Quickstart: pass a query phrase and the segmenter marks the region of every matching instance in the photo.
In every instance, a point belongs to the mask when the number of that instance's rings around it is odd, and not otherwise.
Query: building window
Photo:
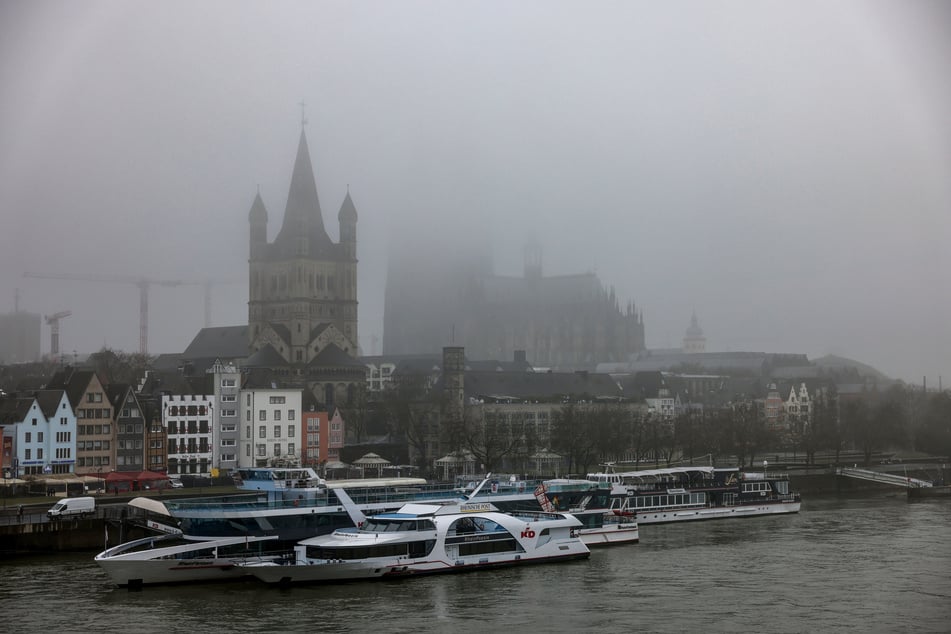
[[[287,434],[288,438],[293,438],[295,435],[296,426],[294,425],[289,425],[288,427]]]
[[[266,445],[264,444],[257,444],[256,447],[256,451],[258,456],[262,456],[262,457],[266,455]]]
[[[271,396],[269,399],[270,404],[284,404],[285,402],[285,397],[283,396]]]
[[[259,421],[265,421],[266,419],[266,411],[262,409],[263,410],[259,410]]]
[[[292,421],[290,420],[295,420],[295,410],[293,409],[289,409],[288,412],[287,416],[287,420]]]
[[[236,383],[235,379],[223,379],[221,383],[222,387],[235,387]]]
[[[259,438],[266,438],[266,426],[261,425],[263,426],[259,426]]]
[[[278,438],[282,437],[281,436],[281,426],[277,425],[274,425],[273,430],[273,437]]]
[[[281,410],[274,410],[273,420],[276,421],[280,421],[281,419]]]
[[[273,446],[274,452],[273,456],[278,457],[281,455],[281,444],[276,442]]]

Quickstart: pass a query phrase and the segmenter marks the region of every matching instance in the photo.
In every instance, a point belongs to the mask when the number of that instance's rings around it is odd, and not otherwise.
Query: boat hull
[[[508,555],[496,557],[467,558],[453,562],[442,560],[416,560],[367,562],[363,561],[278,565],[250,565],[244,567],[245,571],[265,583],[279,585],[310,583],[326,583],[375,579],[465,572],[483,569],[524,565],[552,563],[587,558],[590,554],[589,550],[571,546],[564,549],[563,554],[534,557],[514,556]]]
[[[632,527],[628,526],[617,525],[615,526],[606,526],[602,528],[592,529],[583,529],[579,530],[579,536],[584,544],[590,547],[639,542],[639,531],[636,524]]]
[[[783,514],[799,513],[801,504],[798,500],[794,502],[779,502],[718,507],[711,507],[688,509],[663,509],[643,511],[637,511],[638,524],[649,524],[744,517]]]
[[[148,585],[222,582],[239,580],[247,577],[247,570],[231,559],[209,559],[185,561],[166,560],[100,561],[100,566],[113,584],[122,587],[132,587]]]

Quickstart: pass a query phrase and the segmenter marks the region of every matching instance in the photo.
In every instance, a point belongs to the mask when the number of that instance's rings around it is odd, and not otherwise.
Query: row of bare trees
[[[433,395],[423,377],[405,377],[362,412],[353,412],[348,420],[364,430],[370,421],[406,442],[416,464],[428,473],[436,460],[444,453],[465,452],[472,455],[480,467],[491,470],[508,469],[528,470],[534,453],[548,448],[562,456],[562,468],[571,473],[584,473],[606,462],[624,462],[639,466],[665,466],[701,455],[745,465],[754,464],[757,458],[782,453],[809,464],[839,462],[842,452],[859,452],[868,465],[879,452],[897,452],[914,449],[946,456],[951,454],[951,397],[948,393],[926,394],[902,386],[845,399],[828,390],[814,400],[810,416],[768,422],[752,401],[739,401],[723,407],[693,407],[672,419],[648,414],[642,404],[565,402],[550,406],[548,423],[540,426],[533,415],[525,416],[516,408],[483,404],[468,406],[458,420],[447,419],[441,398]]]

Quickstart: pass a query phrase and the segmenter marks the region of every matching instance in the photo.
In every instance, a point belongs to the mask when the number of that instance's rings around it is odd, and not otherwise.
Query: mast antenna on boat
[[[465,498],[467,501],[473,499],[490,479],[492,475],[490,471],[475,489],[467,496]]]

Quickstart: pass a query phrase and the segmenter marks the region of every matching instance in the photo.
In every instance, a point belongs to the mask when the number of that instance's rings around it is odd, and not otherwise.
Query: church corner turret
[[[250,226],[250,259],[257,259],[263,255],[263,250],[267,243],[267,228],[268,216],[267,211],[259,192],[256,195],[250,210],[248,218]]]
[[[358,216],[355,206],[352,200],[348,186],[347,192],[344,200],[338,213],[340,243],[347,257],[354,260],[356,259],[357,224]]]

